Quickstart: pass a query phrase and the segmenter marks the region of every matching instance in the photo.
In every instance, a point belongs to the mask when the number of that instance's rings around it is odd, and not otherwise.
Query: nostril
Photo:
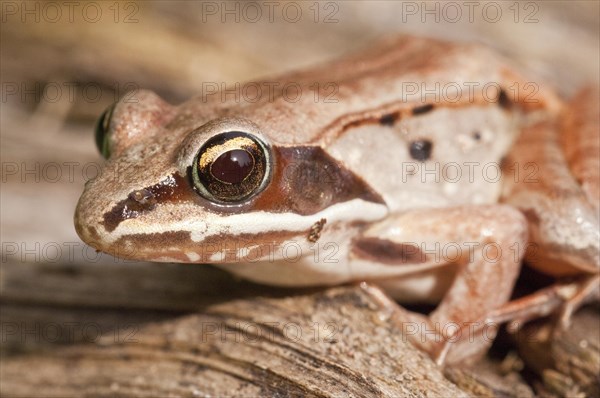
[[[150,199],[154,197],[154,195],[149,190],[145,189],[140,189],[142,190],[137,190],[129,194],[129,198],[141,204],[146,204],[149,200]]]

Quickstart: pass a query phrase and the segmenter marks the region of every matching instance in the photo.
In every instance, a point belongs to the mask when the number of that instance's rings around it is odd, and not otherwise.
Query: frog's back
[[[528,109],[557,107],[558,99],[541,89],[532,96],[531,91],[515,90],[515,83],[523,87],[527,82],[511,70],[503,58],[487,48],[476,44],[453,43],[422,37],[403,36],[388,38],[365,50],[327,64],[267,79],[265,83],[250,83],[255,87],[262,87],[261,94],[256,101],[242,102],[233,95],[213,95],[200,101],[194,98],[181,107],[197,117],[234,116],[253,120],[275,144],[309,144],[325,146],[353,127],[407,117],[424,106],[460,106],[496,102],[500,87],[507,94],[511,94],[509,99]],[[269,92],[268,86],[274,87],[274,92]],[[183,122],[192,120],[181,118]]]
[[[245,118],[254,122],[273,144],[280,146],[316,146],[322,148],[381,194],[392,209],[472,203],[488,203],[497,201],[500,189],[500,162],[516,136],[519,116],[525,111],[557,108],[558,100],[550,93],[541,90],[533,92],[521,89],[528,83],[512,70],[502,58],[487,48],[473,44],[457,44],[431,39],[404,36],[390,38],[360,53],[298,73],[292,73],[268,80],[279,84],[273,95],[264,95],[254,103],[234,103],[215,95],[212,105],[191,100],[187,114]]]

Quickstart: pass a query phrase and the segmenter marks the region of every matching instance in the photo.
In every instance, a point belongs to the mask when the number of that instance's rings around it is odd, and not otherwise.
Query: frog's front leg
[[[410,333],[413,343],[430,353],[438,363],[456,362],[483,354],[493,341],[497,328],[493,325],[483,325],[489,314],[506,303],[509,298],[519,271],[521,259],[527,242],[527,226],[525,218],[516,210],[506,205],[482,205],[440,209],[420,209],[391,216],[367,229],[361,237],[355,241],[351,255],[352,267],[356,269],[370,269],[378,267],[389,272],[395,267],[399,276],[373,281],[380,284],[389,292],[401,292],[407,278],[413,287],[419,278],[426,278],[431,272],[441,277],[446,269],[449,275],[455,276],[437,308],[427,317],[401,310],[396,311],[397,319],[403,322],[402,329]],[[430,294],[430,290],[422,292],[425,297]]]

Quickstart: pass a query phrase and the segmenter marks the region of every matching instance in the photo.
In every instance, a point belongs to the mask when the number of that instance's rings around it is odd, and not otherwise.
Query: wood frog
[[[535,262],[547,272],[556,275],[554,258],[561,259],[557,268],[598,275],[598,214],[589,207],[598,194],[598,174],[588,173],[584,162],[597,161],[597,154],[585,151],[587,140],[573,123],[573,138],[566,139],[567,156],[556,153],[560,139],[548,144],[546,134],[556,134],[566,106],[551,90],[523,79],[499,56],[485,47],[413,37],[388,38],[358,54],[318,67],[268,80],[272,92],[241,101],[235,93],[197,97],[177,106],[168,105],[152,92],[142,90],[110,107],[98,123],[97,144],[107,159],[100,176],[88,182],[76,208],[75,225],[80,238],[97,249],[119,257],[160,262],[212,263],[246,279],[267,284],[298,287],[368,281],[364,286],[390,305],[390,317],[401,320],[405,334],[440,363],[454,363],[482,354],[491,343],[496,330],[482,328],[486,322],[542,313],[549,308],[546,292],[530,301],[507,305],[525,252],[535,256],[527,244],[543,244],[545,259]],[[399,303],[440,303],[427,317],[400,308],[371,286],[378,285]],[[549,165],[555,174],[543,174],[541,187],[524,180],[524,164],[530,159],[542,169]],[[561,207],[534,196],[544,189],[553,199],[571,198]],[[566,221],[568,232],[550,232],[551,224]],[[519,174],[502,172],[510,155]],[[247,84],[241,90],[256,88],[257,84]],[[598,137],[597,125],[589,134]],[[297,88],[292,97],[286,89]]]

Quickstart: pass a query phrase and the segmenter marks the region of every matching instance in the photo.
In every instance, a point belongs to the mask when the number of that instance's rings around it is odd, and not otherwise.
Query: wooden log
[[[175,311],[195,311],[209,304],[235,298],[262,295],[279,296],[302,290],[281,289],[259,285],[240,280],[217,268],[205,265],[169,264],[131,262],[120,261],[107,261],[103,263],[87,264],[7,263],[0,265],[0,283],[2,299],[13,303],[32,304],[43,303],[47,305],[73,306],[79,307],[141,309]]]
[[[575,314],[569,329],[560,333],[556,336],[552,336],[554,324],[549,321],[541,321],[530,323],[520,330],[515,336],[520,354],[529,368],[538,375],[539,379],[535,384],[538,394],[548,397],[600,397],[600,312],[597,305],[592,305],[583,308]]]
[[[346,396],[367,397],[428,396],[459,397],[468,395],[444,378],[441,371],[428,357],[411,346],[391,323],[375,298],[358,286],[329,289],[321,292],[280,298],[249,298],[209,305],[200,313],[178,316],[144,325],[134,333],[116,338],[114,334],[105,335],[95,341],[60,347],[28,355],[4,356],[1,377],[0,393],[5,397],[38,395],[69,396],[220,396],[224,395],[249,396],[314,396],[323,397]]]
[[[468,367],[459,366],[446,368],[444,371],[446,377],[462,389],[477,397],[529,398],[535,397],[533,390],[528,386],[519,373],[521,360],[513,353],[509,353],[502,362],[485,357],[475,365]]]

